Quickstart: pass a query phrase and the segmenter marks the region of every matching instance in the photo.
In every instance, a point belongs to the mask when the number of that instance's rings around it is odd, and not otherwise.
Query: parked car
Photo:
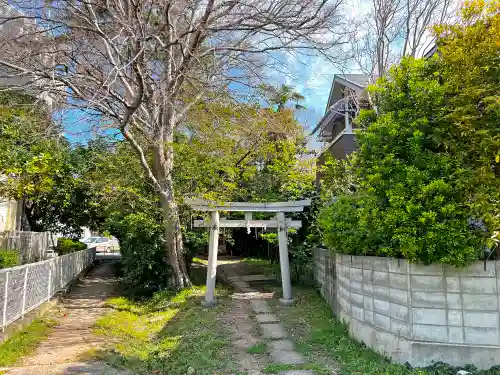
[[[46,252],[45,255],[45,259],[50,259],[58,256],[57,253],[53,247],[49,247]]]
[[[91,248],[95,247],[97,252],[104,252],[108,253],[115,249],[115,241],[109,238],[105,237],[99,237],[95,236],[93,237],[89,237],[80,241],[86,244],[88,248]]]

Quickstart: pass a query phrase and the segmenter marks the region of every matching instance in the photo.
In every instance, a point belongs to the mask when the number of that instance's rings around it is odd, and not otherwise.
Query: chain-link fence
[[[4,269],[0,270],[0,321],[2,329],[5,329],[8,325],[48,300],[58,291],[62,288],[94,261],[95,257],[95,248],[92,248],[43,261],[22,266]]]

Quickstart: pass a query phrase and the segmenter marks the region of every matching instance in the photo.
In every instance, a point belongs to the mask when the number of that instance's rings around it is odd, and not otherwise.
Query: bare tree
[[[421,56],[430,46],[433,42],[429,28],[434,24],[443,22],[451,13],[452,0],[373,0],[371,10],[358,21],[356,33],[358,37],[354,45],[355,58],[360,68],[372,78],[384,75],[390,66],[404,56]]]
[[[190,284],[182,255],[183,249],[177,203],[174,196],[172,174],[174,159],[173,149],[174,133],[192,107],[208,92],[226,91],[232,82],[256,88],[273,61],[279,63],[279,51],[299,51],[304,54],[324,53],[346,41],[344,20],[341,16],[341,0],[75,0],[59,0],[52,2],[29,0],[1,0],[3,9],[12,5],[17,12],[0,12],[0,23],[5,30],[22,21],[25,27],[17,28],[14,36],[0,37],[1,50],[0,65],[3,82],[9,86],[26,88],[53,98],[61,105],[76,107],[87,111],[103,124],[117,129],[135,150],[150,183],[158,194],[164,217],[166,252],[177,285],[182,287]]]

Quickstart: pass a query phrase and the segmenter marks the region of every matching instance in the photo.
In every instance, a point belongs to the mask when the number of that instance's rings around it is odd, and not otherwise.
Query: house
[[[327,151],[337,159],[344,159],[350,154],[357,149],[355,138],[355,125],[352,120],[355,118],[361,108],[370,108],[368,93],[365,90],[370,82],[369,76],[364,74],[335,74],[327,103],[325,114],[314,129],[311,134],[317,134],[317,139],[324,144],[318,155],[318,165],[324,165]],[[423,55],[424,58],[430,58],[439,52],[437,45],[433,44]]]
[[[327,153],[331,154],[338,159],[344,159],[350,154],[357,149],[355,137],[355,125],[353,121],[361,108],[369,107],[365,88],[369,85],[369,77],[364,74],[335,74],[327,103],[325,114],[314,129],[311,134],[316,134],[319,141],[323,143],[321,150],[318,155],[317,165],[324,165]]]

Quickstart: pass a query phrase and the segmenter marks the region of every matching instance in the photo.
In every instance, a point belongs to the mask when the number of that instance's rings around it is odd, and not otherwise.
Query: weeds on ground
[[[5,367],[13,365],[20,359],[23,357],[33,353],[40,343],[42,341],[47,338],[51,328],[57,323],[53,320],[47,319],[37,319],[22,330],[13,334],[11,337],[4,342],[0,344],[0,367]]]
[[[279,264],[272,264],[270,260],[266,259],[254,258],[243,258],[243,262],[248,270],[247,274],[255,274],[274,275],[279,276],[280,272]]]
[[[230,337],[226,329],[217,324],[217,317],[224,307],[222,300],[214,309],[204,309],[198,304],[205,291],[205,287],[192,287],[176,293],[169,291],[156,293],[152,298],[136,302],[123,297],[110,299],[107,304],[115,310],[96,321],[95,334],[109,337],[110,348],[95,355],[116,367],[124,367],[138,374],[152,374],[185,375],[190,367],[196,370],[197,375],[219,373],[226,373],[232,367],[232,360],[228,358]],[[223,290],[219,295],[227,292]]]
[[[265,354],[267,351],[267,343],[265,342],[261,342],[254,345],[247,349],[247,352],[250,354]]]
[[[331,375],[331,371],[330,371],[325,367],[321,365],[311,363],[299,365],[290,365],[271,363],[264,368],[263,372],[269,374],[278,374],[284,371],[299,370],[313,370],[315,375]]]
[[[335,367],[335,361],[340,368],[336,370],[339,375],[356,375],[360,374],[367,375],[456,375],[458,371],[462,369],[468,371],[472,375],[500,375],[500,365],[488,370],[479,370],[472,366],[467,366],[458,368],[441,363],[425,368],[412,368],[408,366],[392,363],[386,358],[380,355],[359,342],[349,337],[348,332],[348,327],[333,317],[330,308],[313,287],[296,287],[293,292],[296,303],[293,307],[285,308],[278,308],[278,302],[274,299],[273,307],[283,323],[293,335],[296,340],[298,349],[308,357],[312,363],[323,364],[327,367]]]

